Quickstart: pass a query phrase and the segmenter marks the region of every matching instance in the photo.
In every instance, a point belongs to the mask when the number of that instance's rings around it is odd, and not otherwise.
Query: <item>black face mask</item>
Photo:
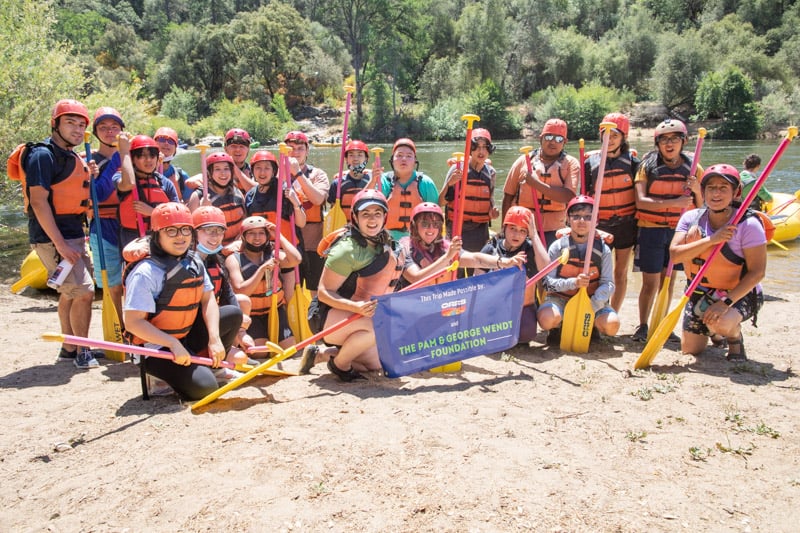
[[[349,170],[355,175],[362,175],[367,165],[366,161],[363,162],[356,165],[348,165]]]
[[[268,243],[266,242],[260,245],[255,245],[251,244],[245,240],[243,240],[243,244],[246,250],[255,253],[261,253],[265,251],[268,247]]]

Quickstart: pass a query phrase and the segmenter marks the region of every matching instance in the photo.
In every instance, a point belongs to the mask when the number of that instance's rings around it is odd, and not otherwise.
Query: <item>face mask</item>
[[[165,163],[170,162],[174,159],[175,156],[173,155],[171,156],[164,156],[162,161]]]
[[[266,241],[264,244],[258,246],[251,244],[245,240],[242,241],[246,250],[255,253],[261,253],[265,251],[267,247]]]
[[[218,245],[215,249],[209,249],[201,243],[198,243],[197,246],[198,251],[202,253],[207,255],[211,255],[219,253],[222,249],[223,248],[222,244]]]
[[[367,162],[365,161],[363,162],[362,162],[357,165],[348,165],[349,170],[354,174],[357,175],[363,174],[363,172],[367,166]]]

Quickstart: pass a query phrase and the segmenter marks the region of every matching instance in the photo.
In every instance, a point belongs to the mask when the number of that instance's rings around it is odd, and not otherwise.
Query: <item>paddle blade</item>
[[[279,341],[279,317],[277,295],[274,291],[271,297],[271,306],[268,321],[268,337],[272,342],[277,344]]]
[[[656,301],[651,313],[647,339],[649,340],[653,335],[666,314],[669,307],[670,299],[669,288],[671,276],[667,276],[664,280],[661,288],[658,293]]]
[[[38,270],[34,270],[25,275],[19,280],[13,284],[12,284],[10,288],[11,292],[15,294],[22,291],[27,287],[33,284],[34,280],[36,280],[42,273]],[[46,277],[46,270],[43,266],[41,269]]]
[[[308,321],[308,310],[310,303],[310,293],[299,284],[296,284],[293,296],[288,304],[287,311],[289,324],[294,336],[297,341],[302,341],[313,336]]]
[[[650,338],[640,356],[634,364],[634,369],[639,369],[648,367],[666,342],[670,334],[674,329],[683,313],[684,307],[690,298],[684,294],[678,304],[661,322],[658,326],[655,332]]]
[[[323,222],[323,235],[327,235],[334,231],[344,227],[347,221],[339,199],[337,199],[330,211],[326,215]]]
[[[121,325],[110,291],[107,289],[108,285],[108,279],[106,270],[101,271],[103,286],[102,321],[104,340],[120,344],[124,343]],[[126,355],[122,352],[109,350],[105,350],[106,357],[111,360],[122,362],[126,361]]]
[[[577,353],[587,353],[589,348],[594,319],[594,313],[588,293],[583,286],[568,302],[564,310],[564,315],[562,323],[561,343],[560,348],[565,351],[569,351]]]

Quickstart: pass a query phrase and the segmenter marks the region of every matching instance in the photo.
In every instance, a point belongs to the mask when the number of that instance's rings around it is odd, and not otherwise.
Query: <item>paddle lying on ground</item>
[[[90,177],[90,189],[96,237],[101,270],[101,278],[103,286],[102,315],[103,336],[106,341],[118,343],[123,342],[121,323],[110,291],[103,244],[101,221],[99,214],[99,205],[96,188],[96,177]],[[87,164],[92,160],[90,139],[91,133],[84,132],[85,157]],[[125,352],[106,350],[106,357],[116,361],[125,361]]]
[[[292,356],[303,348],[320,340],[350,323],[364,316],[355,312],[350,316],[295,345],[284,350],[274,345],[258,346],[248,349],[249,353],[270,351],[275,352],[275,356],[249,371],[245,375],[233,380],[192,405],[193,411],[212,402],[226,393],[244,384],[276,364]],[[449,266],[434,273],[402,289],[404,291],[423,286],[443,273],[448,270],[457,268],[458,263],[454,262]]]
[[[654,305],[651,311],[650,322],[648,329],[648,339],[651,338],[657,326],[663,319],[669,307],[671,296],[669,288],[671,282],[674,264],[671,258],[668,263],[663,282],[658,294]],[[698,129],[698,138],[693,156],[689,174],[690,177],[695,175],[699,162],[705,137],[707,130],[702,127]],[[691,189],[687,189],[684,194],[691,195]],[[681,213],[685,212],[685,208]]]
[[[666,341],[669,335],[674,329],[683,313],[683,309],[702,278],[704,273],[726,242],[721,242],[716,245],[687,288],[677,306],[661,321],[656,331],[648,341],[634,365],[635,370],[649,366]],[[729,225],[737,225],[769,175],[776,165],[781,156],[798,132],[798,128],[794,126],[788,128],[787,136],[779,145],[772,157],[746,197],[742,202]]]
[[[582,137],[579,141],[579,161],[580,169],[579,173],[580,177],[580,194],[587,195],[586,186],[586,175],[584,163],[585,163],[585,142]]]
[[[560,345],[561,350],[582,353],[588,352],[594,320],[594,311],[586,287],[580,287],[575,295],[571,297],[565,306],[562,322],[562,331]],[[599,198],[602,188],[610,134],[610,130],[617,127],[615,123],[605,122],[600,124],[600,128],[604,130],[602,137],[602,144],[598,174],[595,186],[595,197],[599,199],[594,202],[586,246],[583,274],[588,275],[591,264],[591,259],[594,248],[595,233],[600,203]]]
[[[338,175],[338,179],[336,197],[334,205],[326,215],[323,222],[323,236],[328,234],[344,226],[347,222],[345,214],[341,206],[341,199],[342,183],[345,177],[344,166],[346,155],[345,156],[348,134],[348,128],[351,105],[352,94],[356,88],[349,86],[345,86],[344,89],[346,93],[346,105],[343,123],[343,129],[341,139],[341,146]]]

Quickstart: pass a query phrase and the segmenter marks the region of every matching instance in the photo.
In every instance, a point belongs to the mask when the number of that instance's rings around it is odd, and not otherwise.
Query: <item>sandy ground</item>
[[[393,380],[377,376],[357,384],[341,384],[319,366],[308,377],[258,378],[195,414],[173,395],[142,402],[137,369],[132,364],[103,362],[99,370],[78,371],[69,363],[53,363],[59,345],[42,341],[39,335],[56,327],[55,297],[30,290],[15,297],[0,284],[0,307],[5,318],[0,334],[4,352],[0,362],[0,409],[5,418],[0,443],[0,531],[400,531],[409,532],[548,531],[796,531],[800,522],[800,444],[796,406],[800,381],[794,372],[800,295],[770,295],[758,328],[746,325],[746,345],[751,361],[735,365],[725,361],[723,351],[711,348],[698,360],[664,348],[649,371],[629,371],[642,346],[633,342],[635,299],[624,302],[622,337],[593,346],[589,355],[566,354],[537,342],[509,353],[469,359],[457,374],[426,373]],[[100,301],[96,302],[92,334],[100,338]]]

